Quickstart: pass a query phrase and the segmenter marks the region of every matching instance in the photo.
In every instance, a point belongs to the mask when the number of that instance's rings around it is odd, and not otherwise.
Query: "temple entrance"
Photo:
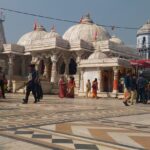
[[[75,61],[73,60],[75,59],[71,59],[69,65],[69,74],[72,75],[76,74],[77,70],[77,65]]]
[[[66,65],[64,62],[60,65],[59,74],[64,74],[65,73],[65,69]]]
[[[44,60],[41,60],[39,66],[39,74],[42,75],[43,75],[45,67]]]
[[[103,92],[112,92],[113,86],[113,70],[103,70],[102,73],[102,82]]]

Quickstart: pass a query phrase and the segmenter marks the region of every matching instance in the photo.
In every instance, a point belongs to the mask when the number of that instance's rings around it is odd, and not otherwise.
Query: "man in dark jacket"
[[[133,74],[131,78],[131,99],[130,100],[132,105],[136,102],[137,94],[137,80],[135,74]]]
[[[145,78],[144,79],[143,74],[140,74],[138,79],[137,82],[137,92],[138,90],[137,94],[138,92],[137,99],[137,103],[141,103],[139,102],[145,103],[146,97],[145,89],[147,82]]]
[[[28,100],[31,90],[34,97],[35,100],[34,103],[37,103],[36,91],[36,87],[37,73],[35,69],[35,65],[34,64],[30,64],[32,65],[29,65],[29,70],[28,81],[26,87],[26,92],[25,99],[23,99],[23,104],[27,104],[28,102]]]
[[[129,98],[130,100],[131,94],[131,74],[128,70],[127,74],[124,79],[124,84],[125,88],[124,91],[124,95],[125,97],[123,102],[125,106],[129,106],[128,103]]]
[[[5,92],[4,83],[5,75],[2,71],[2,67],[0,67],[0,85],[2,94],[2,98],[6,99],[5,98]]]

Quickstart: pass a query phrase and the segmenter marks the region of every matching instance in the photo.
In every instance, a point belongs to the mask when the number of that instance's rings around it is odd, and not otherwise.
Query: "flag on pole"
[[[37,20],[35,20],[34,23],[34,32],[37,28]]]
[[[115,28],[115,26],[112,26],[111,29],[114,30]]]
[[[80,19],[80,23],[82,23],[83,17],[83,15]]]
[[[51,29],[51,31],[55,31],[53,32],[57,31],[55,30],[55,26],[53,25]]]

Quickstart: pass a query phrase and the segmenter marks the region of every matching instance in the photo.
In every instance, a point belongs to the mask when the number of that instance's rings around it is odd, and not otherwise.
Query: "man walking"
[[[146,95],[145,90],[147,82],[145,78],[144,79],[142,72],[139,76],[138,80],[137,81],[138,97],[137,95],[137,103],[146,103]]]
[[[37,76],[38,78],[37,73],[35,69],[35,65],[34,64],[30,64],[32,65],[29,65],[29,70],[28,81],[26,87],[26,92],[25,99],[23,99],[23,104],[27,104],[28,102],[28,100],[31,90],[34,97],[35,100],[34,103],[37,103],[36,90],[36,88]]]
[[[5,75],[2,71],[2,67],[0,67],[0,85],[2,94],[2,98],[6,99],[5,98],[5,90],[4,85]]]
[[[129,106],[128,103],[129,98],[130,100],[131,94],[131,74],[128,70],[127,74],[124,79],[124,87],[125,85],[124,94],[124,101],[123,102],[125,106]]]
[[[130,100],[132,105],[136,103],[137,93],[137,82],[135,74],[133,74],[131,78],[131,99]]]
[[[91,83],[89,79],[88,80],[86,84],[86,98],[90,97],[91,89]]]

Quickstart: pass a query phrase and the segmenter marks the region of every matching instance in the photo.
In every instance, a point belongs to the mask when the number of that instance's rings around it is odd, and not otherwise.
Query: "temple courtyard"
[[[5,99],[0,99],[0,150],[14,150],[18,149],[25,150],[150,150],[150,103],[146,104],[138,104],[127,107],[124,106],[121,100],[109,98],[89,99],[84,98],[66,99],[59,99],[58,96],[46,95],[44,97],[39,103],[35,104],[32,102],[34,101],[31,95],[28,104],[22,104],[21,99],[25,96],[20,94],[7,94]]]

